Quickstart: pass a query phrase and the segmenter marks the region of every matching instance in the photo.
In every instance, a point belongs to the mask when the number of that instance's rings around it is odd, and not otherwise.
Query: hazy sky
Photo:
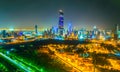
[[[73,26],[74,26],[78,28],[86,27],[87,28],[92,28],[95,24],[98,28],[105,29],[109,29],[113,28],[114,24],[120,24],[120,0],[0,0],[0,28],[8,28],[12,27],[17,28],[30,28],[34,27],[35,24],[37,24],[39,28],[48,28],[53,26],[57,26],[58,24],[58,11],[59,9],[63,9],[64,13],[65,22],[64,23],[65,27],[71,22]]]

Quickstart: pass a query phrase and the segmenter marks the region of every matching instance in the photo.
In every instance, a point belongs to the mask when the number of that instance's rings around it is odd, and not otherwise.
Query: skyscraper
[[[119,26],[118,23],[116,27],[117,34],[117,38],[120,39],[120,35]]]
[[[119,28],[118,24],[115,24],[115,27],[114,38],[116,41],[118,38],[118,34]]]
[[[63,10],[59,10],[59,22],[58,27],[59,31],[59,35],[63,35],[64,27],[64,18],[63,14],[64,16]]]
[[[117,23],[116,28],[117,33],[119,30],[119,25]]]
[[[70,34],[71,33],[73,29],[72,28],[72,24],[70,22],[68,25],[68,34]]]
[[[2,33],[2,37],[5,38],[7,33],[6,30],[3,30]]]
[[[38,33],[37,29],[37,25],[35,25],[35,33],[37,34]]]

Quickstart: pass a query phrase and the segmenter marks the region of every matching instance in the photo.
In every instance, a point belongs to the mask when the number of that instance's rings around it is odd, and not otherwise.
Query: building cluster
[[[64,14],[63,10],[59,10],[59,17],[58,24],[57,28],[56,26],[54,26],[49,29],[45,30],[41,32],[38,31],[38,27],[36,24],[34,28],[36,29],[33,31],[16,31],[12,30],[8,31],[4,30],[0,31],[0,42],[2,38],[3,39],[8,39],[10,38],[12,40],[27,40],[35,38],[44,38],[48,39],[46,38],[52,39],[67,40],[87,40],[91,39],[106,40],[114,39],[116,40],[120,39],[120,34],[119,25],[117,24],[115,28],[115,32],[111,30],[101,30],[95,26],[94,26],[92,30],[88,30],[85,28],[81,28],[83,29],[77,30],[73,29],[73,25],[70,23],[69,22],[68,27],[66,30],[64,27]]]
[[[35,39],[36,35],[36,32],[30,31],[16,31],[12,30],[14,31],[7,30],[3,30],[1,31],[0,32],[0,43],[5,43],[10,42],[21,41],[28,40]],[[38,35],[40,35],[39,32]]]
[[[58,19],[59,23],[58,21],[58,27],[53,27],[50,29],[44,31],[43,33],[43,37],[50,38],[61,39],[65,39],[74,40],[72,39],[79,40],[94,39],[102,40],[115,39],[116,40],[120,38],[120,33],[118,23],[115,29],[117,30],[115,32],[111,30],[101,30],[95,26],[94,26],[92,30],[88,30],[85,28],[81,28],[83,29],[77,30],[73,29],[73,27],[71,23],[69,24],[68,25],[68,29],[65,29],[64,26],[64,12],[61,10],[59,10],[59,21]]]

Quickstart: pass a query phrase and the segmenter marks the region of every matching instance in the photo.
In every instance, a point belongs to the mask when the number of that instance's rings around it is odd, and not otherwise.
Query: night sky
[[[85,27],[89,29],[92,29],[94,25],[101,29],[113,29],[115,24],[119,24],[120,26],[120,0],[0,0],[0,28],[33,28],[35,24],[37,24],[39,28],[49,28],[53,26],[57,26],[58,24],[58,10],[61,9],[64,11],[65,25],[66,28],[69,23],[71,23],[76,28],[80,28]]]

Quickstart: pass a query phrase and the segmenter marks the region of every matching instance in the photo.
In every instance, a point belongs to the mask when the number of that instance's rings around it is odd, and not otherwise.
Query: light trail
[[[54,54],[62,61],[66,64],[70,65],[76,70],[80,72],[84,72],[81,70],[80,69],[69,62],[65,61],[61,56],[60,57],[58,53],[57,55],[57,51],[51,47],[49,46],[48,48],[52,51],[54,51]]]
[[[7,60],[16,66],[23,71],[27,72],[31,72],[32,70],[30,68],[26,67],[21,63],[19,63],[14,60],[13,60],[7,56],[0,52],[0,56]]]
[[[15,59],[19,61],[28,66],[35,69],[35,70],[40,71],[41,67],[40,69],[37,67],[33,65],[28,63],[24,60],[20,60],[22,59],[20,58],[15,57]]]

